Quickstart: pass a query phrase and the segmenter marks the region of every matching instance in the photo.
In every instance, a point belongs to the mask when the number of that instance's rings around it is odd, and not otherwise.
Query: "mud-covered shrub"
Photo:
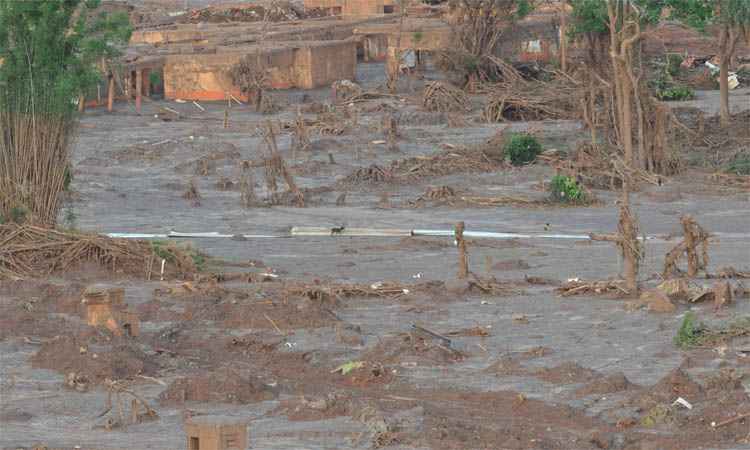
[[[687,312],[674,339],[674,344],[681,348],[685,348],[698,345],[700,342],[704,327],[696,322],[695,315],[691,312]]]
[[[504,150],[505,156],[510,160],[513,165],[518,166],[527,164],[533,162],[542,150],[542,146],[534,136],[528,134],[518,133],[513,134],[505,145]]]
[[[691,87],[682,85],[673,85],[660,89],[658,89],[656,93],[659,99],[665,101],[679,101],[690,100],[695,98],[695,92]]]
[[[550,196],[553,201],[564,203],[579,204],[587,202],[587,196],[584,189],[575,178],[563,175],[555,175],[551,180],[549,187]]]
[[[750,155],[741,155],[736,157],[733,161],[729,163],[726,169],[727,172],[732,174],[739,175],[750,175]]]

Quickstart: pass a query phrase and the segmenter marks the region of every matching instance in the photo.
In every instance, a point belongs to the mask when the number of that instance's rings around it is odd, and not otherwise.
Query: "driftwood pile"
[[[197,270],[194,260],[188,252],[171,244],[155,246],[151,242],[136,240],[114,239],[98,235],[49,229],[26,225],[0,224],[0,279],[9,279],[13,280],[45,276],[63,270],[69,270],[86,262],[94,262],[106,269],[131,275],[150,278],[152,272],[158,276],[162,258],[167,261],[165,272],[189,279]]]
[[[148,404],[144,398],[136,393],[131,387],[132,382],[125,380],[112,380],[106,379],[105,383],[108,393],[105,410],[96,417],[102,418],[116,408],[118,415],[115,417],[110,417],[103,423],[103,428],[109,431],[116,428],[124,428],[130,424],[138,424],[146,421],[157,420],[159,417],[158,413]],[[123,397],[130,397],[130,416],[127,418],[124,412],[126,404]]]
[[[682,241],[666,254],[665,258],[664,269],[662,275],[665,279],[674,276],[681,276],[682,274],[678,266],[680,259],[685,255],[687,260],[687,276],[692,278],[696,276],[700,270],[706,271],[708,264],[708,243],[710,235],[689,215],[683,215],[680,220],[683,228],[684,236]]]
[[[579,295],[609,295],[618,296],[629,295],[625,280],[612,280],[590,281],[586,281],[576,279],[568,281],[554,291],[563,297]]]
[[[502,71],[503,82],[482,86],[480,90],[490,96],[482,115],[487,122],[521,121],[530,121],[550,119],[578,119],[580,115],[580,100],[583,96],[582,86],[580,82],[564,74],[553,73],[550,81],[536,80],[526,80],[511,66],[505,64],[496,66]]]
[[[445,151],[429,156],[417,156],[394,161],[387,167],[382,167],[374,164],[368,167],[359,168],[346,177],[342,182],[345,185],[351,185],[370,184],[383,182],[406,183],[417,181],[424,178],[469,172],[474,173],[492,172],[502,165],[490,159],[482,150],[462,148]]]
[[[464,91],[449,84],[437,81],[426,83],[423,94],[423,105],[428,111],[443,112],[468,111],[470,108],[470,103],[468,97]]]
[[[620,156],[606,151],[602,146],[594,146],[587,142],[580,142],[572,158],[551,160],[551,163],[559,173],[572,177],[588,188],[612,190],[619,189],[623,186],[624,179],[623,175],[625,164]],[[632,168],[626,168],[630,179],[630,187],[637,190],[639,185],[646,184],[659,185],[663,182],[662,177],[641,169]]]

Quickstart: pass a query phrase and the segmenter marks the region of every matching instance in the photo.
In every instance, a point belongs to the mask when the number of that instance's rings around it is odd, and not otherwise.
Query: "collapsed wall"
[[[356,65],[356,43],[352,41],[321,41],[315,42],[273,43],[273,46],[250,46],[238,48],[229,48],[209,54],[177,54],[167,56],[164,68],[164,87],[165,97],[169,99],[204,100],[223,100],[228,98],[228,93],[238,98],[249,100],[233,82],[230,75],[230,69],[247,55],[258,55],[267,71],[268,87],[274,89],[286,89],[290,88],[311,89],[329,85],[335,81],[345,79],[354,80]]]

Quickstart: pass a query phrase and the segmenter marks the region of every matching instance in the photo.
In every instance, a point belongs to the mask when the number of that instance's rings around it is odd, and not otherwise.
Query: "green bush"
[[[701,344],[700,343],[704,327],[696,323],[695,315],[691,312],[687,312],[674,339],[674,344],[681,348],[685,348]]]
[[[504,150],[505,156],[510,160],[513,165],[518,166],[524,165],[533,162],[537,156],[541,153],[542,147],[535,137],[531,135],[522,133],[514,133],[505,145]]]
[[[555,175],[550,182],[550,195],[553,201],[565,203],[584,203],[587,199],[586,194],[582,186],[573,177],[561,175]]]
[[[673,85],[661,89],[657,89],[656,95],[660,100],[667,101],[675,101],[690,100],[695,98],[695,93],[693,89],[687,86],[677,85]]]
[[[750,155],[741,155],[737,157],[727,166],[726,171],[729,173],[737,175],[750,175]]]
[[[683,57],[678,54],[673,53],[667,55],[666,62],[666,69],[665,69],[670,76],[675,76],[679,73],[681,65],[683,61]]]

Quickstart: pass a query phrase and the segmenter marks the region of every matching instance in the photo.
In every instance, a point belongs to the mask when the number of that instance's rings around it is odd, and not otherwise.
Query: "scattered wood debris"
[[[686,255],[688,267],[687,272],[688,277],[695,277],[700,270],[706,271],[708,264],[708,243],[710,235],[689,215],[683,215],[680,220],[683,227],[684,235],[683,240],[667,253],[665,257],[664,269],[662,273],[663,278],[669,278],[673,276],[678,276],[682,273],[678,267],[678,264],[683,255]],[[698,250],[700,246],[700,254]]]
[[[263,135],[267,145],[268,157],[264,160],[265,177],[266,185],[269,192],[269,203],[273,205],[282,204],[282,199],[287,198],[291,204],[300,207],[305,207],[305,202],[304,195],[297,186],[291,173],[288,169],[285,162],[278,149],[272,124],[269,121],[267,132]],[[283,197],[278,191],[277,177],[283,179],[287,186],[289,195]]]
[[[188,184],[186,190],[183,194],[182,197],[187,200],[191,202],[191,206],[195,207],[199,207],[201,204],[201,196],[197,186],[196,180],[192,179]]]
[[[426,109],[430,111],[440,112],[467,111],[470,109],[470,103],[468,97],[464,91],[449,84],[437,81],[426,83],[423,94],[423,104]]]
[[[112,380],[106,379],[104,383],[108,391],[108,395],[105,410],[96,417],[100,418],[106,415],[116,406],[118,414],[116,418],[111,417],[106,420],[103,426],[107,431],[117,428],[124,428],[130,424],[135,424],[158,419],[159,415],[146,401],[131,388],[132,382],[125,380]],[[131,399],[131,407],[129,419],[125,417],[124,396],[129,396]]]
[[[577,279],[573,279],[566,282],[554,291],[564,297],[579,295],[612,295],[617,296],[628,295],[630,291],[626,287],[626,282],[622,280],[583,281]]]
[[[193,256],[188,252],[170,243],[156,245],[152,242],[126,239],[114,239],[99,235],[49,229],[28,225],[0,224],[0,278],[17,279],[44,277],[57,271],[69,270],[87,261],[95,262],[105,268],[147,278],[152,270],[159,270],[153,265],[162,259],[167,261],[166,270],[169,275],[190,278],[198,271]]]

